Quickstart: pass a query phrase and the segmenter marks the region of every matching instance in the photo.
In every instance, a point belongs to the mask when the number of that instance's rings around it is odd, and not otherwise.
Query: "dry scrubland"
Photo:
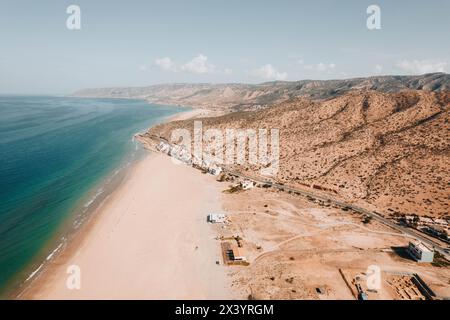
[[[447,74],[431,74],[414,77],[389,76],[360,79],[321,81],[277,82],[258,85],[232,85],[182,84],[135,88],[96,89],[79,93],[86,96],[103,96],[147,99],[152,102],[179,104],[205,109],[193,118],[170,122],[153,127],[138,139],[151,150],[161,137],[170,140],[172,130],[184,128],[193,131],[195,120],[202,120],[203,129],[280,129],[280,167],[277,176],[271,178],[279,183],[329,196],[376,211],[385,216],[412,215],[449,218],[450,187],[449,128],[450,80]],[[371,299],[429,299],[415,282],[420,277],[438,298],[450,297],[450,263],[437,253],[433,263],[416,263],[405,250],[411,237],[347,208],[338,208],[328,202],[267,188],[239,189],[239,177],[226,174],[211,182],[221,193],[221,211],[227,214],[227,223],[211,225],[210,229],[215,236],[209,239],[210,245],[218,250],[225,244],[238,246],[239,254],[246,256],[246,263],[225,266],[226,256],[216,261],[214,267],[230,274],[232,297],[243,299],[358,299],[358,287]],[[371,264],[381,268],[381,287],[375,291],[367,289],[368,268]],[[226,168],[250,176],[259,174],[260,167],[251,164]]]
[[[446,261],[420,264],[411,259],[404,249],[410,239],[399,233],[373,220],[369,221],[359,214],[333,207],[327,204],[269,189],[254,188],[250,190],[233,193],[223,193],[222,199],[223,207],[229,217],[229,223],[225,225],[214,225],[214,229],[219,237],[240,236],[244,253],[250,262],[249,266],[233,266],[229,268],[234,296],[243,299],[357,299],[356,283],[360,284],[371,300],[384,299],[426,299],[410,280],[412,274],[417,273],[435,293],[438,297],[450,297],[450,270]],[[381,288],[375,292],[368,292],[366,282],[367,270],[370,265],[378,265],[381,269]]]
[[[414,214],[421,216],[444,217],[448,215],[450,176],[449,140],[450,92],[407,91],[396,93],[384,93],[376,91],[357,90],[333,99],[322,101],[313,101],[303,98],[295,98],[266,109],[246,112],[237,112],[218,117],[199,118],[203,123],[203,129],[214,128],[234,128],[241,129],[278,128],[280,132],[280,169],[276,181],[298,187],[313,187],[323,190],[349,202],[358,202],[370,205],[383,215]],[[193,129],[193,119],[172,122],[154,127],[148,132],[170,139],[171,129],[182,128]],[[249,165],[234,168],[243,172],[257,172],[258,167]]]
[[[421,216],[448,217],[449,191],[449,92],[406,91],[397,93],[383,93],[375,91],[356,90],[339,97],[323,101],[295,98],[263,110],[231,113],[218,117],[206,117],[167,123],[152,128],[143,138],[150,144],[154,135],[169,139],[173,129],[184,128],[193,131],[193,120],[203,121],[203,130],[232,128],[241,129],[278,128],[280,132],[280,169],[275,181],[299,188],[313,189],[315,193],[327,193],[348,203],[356,203],[386,215],[415,213]],[[438,298],[450,297],[450,275],[449,262],[437,254],[433,263],[416,263],[405,250],[411,238],[374,220],[345,208],[334,207],[331,203],[303,197],[269,188],[255,188],[245,191],[235,187],[237,182],[233,176],[227,175],[219,179],[223,189],[222,207],[230,219],[225,223],[212,226],[217,235],[217,248],[222,241],[232,242],[234,238],[249,262],[249,266],[235,265],[228,267],[234,297],[252,299],[358,299],[358,285],[371,299],[428,299],[416,283],[416,276],[424,281]],[[368,266],[377,265],[381,270],[381,286],[376,292],[367,288]],[[250,175],[257,175],[260,167],[247,165],[227,168]]]

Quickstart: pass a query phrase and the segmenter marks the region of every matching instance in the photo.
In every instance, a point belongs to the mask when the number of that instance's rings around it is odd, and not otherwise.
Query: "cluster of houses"
[[[449,240],[450,220],[442,218],[421,217],[417,215],[405,215],[397,218],[399,222],[409,227],[416,228],[426,233],[444,240]]]
[[[163,141],[161,141],[156,147],[157,150],[170,156],[188,165],[193,166],[206,171],[211,174],[216,176],[221,174],[223,170],[220,166],[218,166],[212,162],[202,159],[198,159],[196,156],[192,156],[191,153],[186,150],[183,146],[173,145]]]
[[[188,165],[205,171],[215,176],[219,175],[223,172],[222,168],[214,163],[204,159],[199,159],[189,153],[183,146],[173,145],[164,141],[160,141],[156,148],[156,150],[180,161]],[[242,246],[238,240],[236,245],[227,241],[226,241],[221,243],[224,260],[225,264],[231,265],[238,264],[249,265],[243,252]],[[207,217],[207,223],[220,224],[227,223],[227,215],[220,213],[210,213]],[[240,181],[240,185],[243,190],[247,190],[253,188],[255,185],[253,181],[249,180]]]

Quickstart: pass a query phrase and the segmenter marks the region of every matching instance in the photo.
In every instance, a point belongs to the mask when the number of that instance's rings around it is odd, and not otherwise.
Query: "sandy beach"
[[[243,182],[241,177],[225,172],[218,183],[215,177],[181,164],[177,165],[167,156],[160,153],[150,153],[145,158],[133,166],[125,179],[83,227],[80,233],[19,298],[32,299],[234,299],[359,299],[356,283],[360,285],[368,292],[367,271],[370,266],[379,267],[382,283],[378,291],[370,292],[369,299],[427,299],[414,282],[412,277],[420,277],[438,297],[448,298],[449,269],[447,261],[437,255],[433,263],[417,263],[406,250],[410,240],[410,236],[365,214],[317,198],[276,188],[266,188],[257,184],[248,189],[236,188]],[[247,264],[231,264],[226,266],[220,251],[223,244],[237,245]],[[68,268],[75,265],[81,269],[81,289],[67,288]],[[227,223],[210,225],[205,222],[209,212],[224,212],[227,216]],[[192,110],[167,119],[171,121],[211,114],[201,110]],[[160,126],[153,127],[156,136],[182,124],[178,122]],[[150,149],[155,141],[144,135],[136,135],[137,139]]]
[[[214,178],[184,165],[176,165],[166,156],[158,154],[150,154],[146,158],[135,165],[128,177],[95,214],[94,219],[87,224],[78,236],[21,297],[37,299],[215,299],[230,298],[224,266],[215,264],[220,260],[220,248],[214,239],[215,234],[206,221],[207,212],[220,210],[219,196],[220,192],[214,182]],[[69,290],[66,285],[68,275],[67,270],[70,265],[79,266],[81,271],[81,288]]]

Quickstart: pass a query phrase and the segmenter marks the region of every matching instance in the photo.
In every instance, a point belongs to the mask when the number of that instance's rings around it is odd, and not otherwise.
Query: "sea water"
[[[0,297],[5,295],[9,288],[16,287],[19,283],[30,279],[39,272],[45,261],[51,259],[64,243],[56,243],[51,251],[49,245],[66,220],[74,221],[73,227],[78,228],[82,221],[73,217],[87,211],[96,199],[108,191],[99,182],[109,181],[124,168],[135,160],[140,149],[137,142],[133,141],[134,134],[164,120],[164,118],[181,111],[181,107],[154,105],[141,100],[109,99],[94,99],[66,97],[26,96],[0,96]]]

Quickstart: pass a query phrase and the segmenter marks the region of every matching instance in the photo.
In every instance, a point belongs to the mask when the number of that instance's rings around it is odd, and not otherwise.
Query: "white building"
[[[222,168],[214,165],[208,168],[208,172],[211,174],[216,176],[222,173]]]
[[[434,258],[434,249],[430,248],[421,242],[419,241],[412,241],[414,242],[409,242],[408,251],[413,258],[419,262],[432,262]]]
[[[210,162],[206,160],[202,160],[201,163],[201,168],[205,169],[209,169],[211,165],[211,163]]]
[[[224,214],[212,213],[207,216],[207,221],[210,223],[224,223],[226,219],[226,215]]]
[[[191,162],[191,156],[189,152],[182,146],[174,146],[171,151],[170,155],[175,158],[185,163],[190,164]]]
[[[176,146],[170,146],[169,149],[169,153],[168,151],[169,156],[174,157],[176,158],[178,155],[178,153],[180,149],[179,147],[175,145]]]
[[[247,190],[253,188],[254,186],[254,185],[253,181],[247,180],[245,180],[241,182],[241,186],[243,190]]]
[[[243,261],[243,262],[247,261],[247,260],[243,252],[242,248],[234,245],[232,245],[229,253],[232,260],[235,261]]]
[[[440,218],[435,218],[434,221],[435,224],[442,226],[447,226],[448,224],[447,220]]]
[[[430,218],[424,217],[420,217],[419,219],[419,223],[422,224],[429,225],[434,223],[432,219]]]
[[[157,147],[157,151],[158,150],[164,153],[169,154],[171,150],[171,149],[170,145],[166,143],[161,141],[158,145]]]

